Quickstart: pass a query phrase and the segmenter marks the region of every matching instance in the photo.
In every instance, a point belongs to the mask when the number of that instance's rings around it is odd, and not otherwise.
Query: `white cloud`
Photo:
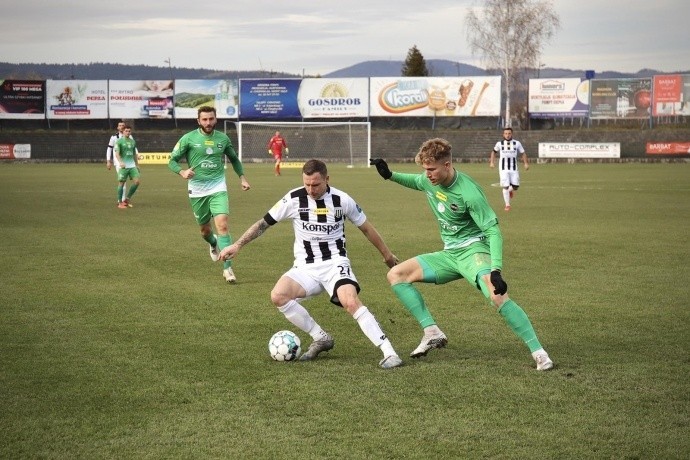
[[[0,21],[0,60],[11,62],[86,63],[95,62],[159,65],[169,56],[176,67],[199,67],[228,70],[269,70],[313,74],[323,74],[366,60],[403,60],[412,45],[416,45],[427,59],[442,58],[478,65],[480,60],[470,55],[465,38],[464,20],[468,7],[480,3],[470,0],[431,0],[421,3],[416,0],[399,0],[395,2],[313,0],[238,0],[208,4],[193,4],[180,0],[159,1],[123,0],[113,3],[78,0],[59,2],[24,0],[20,7],[4,8]],[[551,42],[545,47],[542,59],[546,66],[579,69],[634,71],[647,67],[663,71],[686,70],[690,67],[690,48],[687,44],[686,3],[681,0],[662,0],[647,4],[618,0],[606,1],[580,0],[576,2],[557,1],[553,3],[563,25]]]

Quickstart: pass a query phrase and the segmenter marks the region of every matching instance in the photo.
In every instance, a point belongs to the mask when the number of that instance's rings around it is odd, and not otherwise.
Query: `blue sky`
[[[464,25],[467,8],[481,3],[462,0],[333,1],[329,0],[254,0],[210,1],[197,4],[179,0],[153,1],[120,0],[108,3],[96,0],[66,0],[58,3],[41,0],[9,0],[0,17],[0,61],[16,63],[79,63],[100,62],[165,66],[169,57],[173,66],[231,70],[269,70],[311,75],[324,74],[367,60],[403,60],[411,46],[416,45],[426,59],[447,59],[484,67],[470,52],[466,41]],[[690,5],[684,0],[658,0],[652,2],[609,0],[555,0],[554,7],[561,20],[561,28],[544,50],[541,60],[545,66],[598,71],[613,70],[631,73],[646,67],[666,72],[690,69]]]

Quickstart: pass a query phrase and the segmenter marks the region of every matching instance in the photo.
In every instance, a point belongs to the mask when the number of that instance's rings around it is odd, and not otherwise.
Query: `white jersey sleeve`
[[[119,138],[120,137],[116,134],[111,136],[109,142],[106,152],[106,160],[112,162],[114,158],[113,151],[115,144]]]

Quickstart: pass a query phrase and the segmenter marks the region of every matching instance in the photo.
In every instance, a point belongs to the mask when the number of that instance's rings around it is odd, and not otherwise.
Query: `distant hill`
[[[595,74],[595,78],[602,79],[631,78],[648,78],[655,75],[666,74],[688,74],[690,71],[664,72],[652,69],[642,69],[635,73],[630,73],[614,71],[609,71],[599,72]],[[586,70],[577,70],[557,68],[543,68],[538,73],[540,78],[571,78],[580,77],[585,78],[585,74]],[[537,70],[534,69],[532,78],[537,78]]]
[[[288,78],[295,78],[299,75],[278,72],[257,71],[227,71],[195,68],[167,67],[161,67],[141,65],[130,65],[101,63],[79,64],[34,64],[30,63],[16,64],[0,62],[0,79],[49,79],[58,80],[62,79],[103,80],[111,79],[120,80],[155,80],[180,79],[263,78],[281,77]]]
[[[366,61],[323,75],[325,77],[337,78],[356,77],[383,77],[400,76],[404,61],[384,60],[376,60],[372,61]],[[469,76],[498,75],[499,71],[487,70],[474,66],[454,61],[439,59],[430,59],[426,61],[430,76]],[[526,74],[530,78],[573,78],[578,77],[585,78],[585,70],[577,70],[557,68],[543,68],[538,71],[534,69],[528,69]],[[690,71],[663,72],[652,69],[643,69],[635,73],[629,73],[613,71],[607,71],[595,74],[595,78],[646,78],[654,75],[674,73],[689,74]]]
[[[301,75],[279,72],[258,70],[252,71],[229,71],[194,68],[135,65],[101,63],[79,64],[34,64],[30,63],[18,64],[0,62],[0,79],[55,79],[104,80],[108,79],[123,80],[150,80],[185,79],[256,78],[301,78]],[[331,78],[384,77],[400,76],[404,61],[383,60],[361,62],[320,76]],[[497,71],[490,71],[474,66],[454,61],[439,59],[428,59],[426,63],[431,76],[468,76],[497,75]],[[578,70],[555,68],[544,68],[539,70],[531,69],[525,73],[530,78],[554,78],[585,77],[585,70]],[[690,71],[662,72],[651,69],[643,69],[635,73],[611,71],[597,73],[595,78],[644,78],[659,74],[680,73],[690,75]]]
[[[356,77],[383,77],[400,76],[404,61],[384,60],[376,60],[372,61],[366,61],[323,75],[325,77],[335,78]],[[435,59],[426,60],[427,68],[431,76],[479,76],[487,74],[485,70],[478,67],[449,60]]]

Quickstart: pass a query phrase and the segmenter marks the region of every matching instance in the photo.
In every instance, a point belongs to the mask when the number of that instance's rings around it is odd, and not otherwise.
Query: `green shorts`
[[[130,168],[120,168],[117,173],[119,182],[126,182],[128,178],[133,180],[140,178],[140,173],[138,167],[134,167]]]
[[[423,281],[428,283],[443,284],[459,279],[464,278],[472,285],[480,289],[478,282],[478,276],[491,272],[491,259],[488,245],[484,242],[477,242],[466,248],[439,251],[420,255],[416,257],[423,271]]]
[[[196,220],[199,225],[206,225],[214,216],[222,214],[229,215],[229,205],[227,192],[218,192],[216,193],[202,197],[190,197],[189,200]]]

